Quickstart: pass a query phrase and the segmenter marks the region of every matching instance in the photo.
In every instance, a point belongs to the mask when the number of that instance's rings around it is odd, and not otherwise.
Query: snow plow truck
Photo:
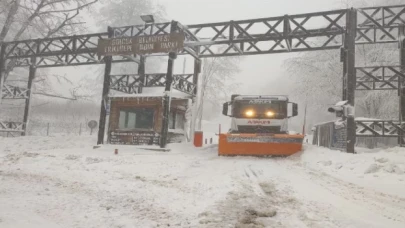
[[[289,101],[288,96],[265,96],[243,95],[231,95],[231,101],[223,104],[223,109],[222,114],[231,117],[231,127],[227,133],[219,133],[218,152],[219,156],[288,156],[296,153],[302,150],[302,146],[304,138],[304,134],[293,134],[288,131],[288,119],[298,115],[298,105]]]

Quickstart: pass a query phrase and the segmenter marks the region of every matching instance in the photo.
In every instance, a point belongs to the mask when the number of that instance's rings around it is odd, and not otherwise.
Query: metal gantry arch
[[[401,111],[399,120],[377,121],[355,121],[354,118],[348,120],[347,136],[348,142],[346,150],[353,153],[356,136],[386,136],[402,138],[405,127],[402,121],[405,117],[404,67],[405,63],[405,5],[389,6],[335,10],[331,11],[234,21],[189,25],[183,25],[177,22],[160,23],[109,28],[106,33],[101,33],[1,43],[0,60],[0,99],[26,99],[26,105],[23,122],[10,122],[0,121],[0,131],[25,133],[28,122],[32,82],[37,68],[105,64],[105,71],[98,143],[104,143],[104,121],[106,116],[104,99],[108,96],[109,90],[116,90],[126,93],[142,93],[142,88],[152,86],[164,86],[169,79],[174,88],[194,96],[197,90],[197,83],[201,58],[265,54],[340,49],[344,68],[342,100],[348,100],[350,105],[355,106],[355,90],[397,90],[401,100]],[[195,70],[194,74],[178,75],[168,78],[168,74],[145,74],[145,56],[133,55],[111,56],[97,56],[97,40],[118,37],[134,37],[175,33],[180,32],[185,34],[184,49],[177,54],[195,57]],[[400,64],[396,66],[359,67],[355,65],[355,46],[359,44],[382,44],[385,43],[399,43]],[[3,81],[7,70],[14,67],[29,67],[29,78],[27,88],[14,87]],[[127,75],[111,75],[112,64],[122,62],[135,62],[139,65],[137,74]],[[167,54],[153,54],[147,56],[158,56]]]

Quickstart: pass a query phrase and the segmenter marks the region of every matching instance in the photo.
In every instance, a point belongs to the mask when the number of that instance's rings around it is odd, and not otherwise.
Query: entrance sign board
[[[133,44],[133,38],[125,37],[126,38],[121,38],[103,39],[99,39],[97,49],[98,55],[112,56],[113,55],[130,55],[134,53]]]
[[[181,51],[184,47],[185,34],[182,32],[178,33],[159,35],[144,36],[132,37],[114,38],[108,39],[101,39],[98,41],[98,45],[97,49],[98,55],[110,56],[117,55],[127,55],[136,54],[140,55],[156,53],[162,53],[177,52]]]

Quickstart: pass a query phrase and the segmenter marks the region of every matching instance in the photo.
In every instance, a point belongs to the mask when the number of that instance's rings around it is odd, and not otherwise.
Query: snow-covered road
[[[28,137],[24,138],[0,138],[0,228],[51,228],[66,227],[105,228],[192,227],[210,227],[214,228],[231,227],[343,227],[347,228],[362,227],[387,227],[394,228],[405,227],[405,149],[394,149],[352,155],[310,146],[306,146],[305,152],[286,158],[218,157],[215,146],[196,149],[186,144],[171,145],[171,152],[155,152],[127,146],[106,146],[96,149],[91,148],[95,141],[92,137]],[[119,149],[119,155],[112,154],[115,148]]]

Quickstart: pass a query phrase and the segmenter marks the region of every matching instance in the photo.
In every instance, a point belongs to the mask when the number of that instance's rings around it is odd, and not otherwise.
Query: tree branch
[[[65,16],[66,16],[64,20],[64,21],[61,22],[60,25],[53,29],[48,31],[47,35],[45,36],[48,37],[49,37],[56,33],[64,27],[66,26],[66,23],[74,18],[79,15],[79,10],[77,10],[77,12],[73,15],[69,17],[67,13]]]
[[[3,42],[8,33],[12,23],[14,22],[14,18],[17,12],[18,8],[20,4],[20,0],[14,0],[14,1],[9,10],[9,12],[7,16],[6,20],[0,33],[0,43]]]
[[[80,5],[78,2],[78,6],[75,8],[68,9],[64,10],[59,10],[49,11],[41,12],[38,14],[43,14],[60,13],[66,13],[76,11],[78,11],[87,7],[88,6],[89,6],[97,2],[98,2],[98,0],[94,0],[91,2],[87,3],[83,5]],[[59,1],[62,2],[64,1]]]
[[[26,21],[24,21],[21,27],[15,36],[13,40],[18,40],[20,37],[24,32],[27,28],[38,15],[39,11],[42,9],[44,1],[46,0],[41,0],[37,7],[32,14],[28,17]]]

